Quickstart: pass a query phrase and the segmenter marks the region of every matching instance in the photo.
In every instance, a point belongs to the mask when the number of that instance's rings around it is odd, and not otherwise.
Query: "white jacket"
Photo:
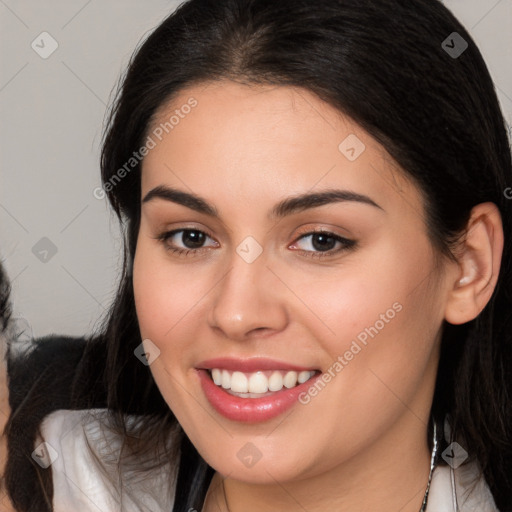
[[[169,467],[157,471],[149,478],[129,469],[119,471],[117,464],[122,441],[108,430],[101,427],[101,421],[106,415],[106,409],[93,409],[84,411],[59,410],[46,417],[41,427],[42,439],[37,440],[34,457],[43,467],[51,464],[54,488],[54,512],[140,512],[144,511],[159,512],[171,512],[174,500],[173,475]],[[454,470],[448,466],[437,466],[433,474],[426,512],[499,512],[486,483],[482,478],[473,488],[477,469],[475,464],[464,464]],[[106,483],[107,474],[116,482],[113,486]],[[101,459],[101,463],[94,457],[93,452]]]

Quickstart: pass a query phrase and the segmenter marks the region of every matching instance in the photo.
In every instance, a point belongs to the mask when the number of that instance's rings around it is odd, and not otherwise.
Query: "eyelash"
[[[326,235],[328,238],[332,238],[337,242],[341,243],[343,246],[335,250],[331,249],[327,251],[316,251],[296,250],[301,254],[313,258],[324,258],[331,257],[343,251],[352,249],[356,246],[357,242],[353,240],[342,237],[334,233],[324,230],[310,230],[300,233],[294,244],[303,238],[313,235],[318,234]],[[166,250],[173,254],[180,256],[193,256],[207,249],[206,247],[195,249],[185,249],[168,246],[168,240],[176,234],[182,232],[192,232],[201,233],[212,239],[211,233],[197,229],[188,228],[183,228],[162,233],[155,238],[163,244]]]

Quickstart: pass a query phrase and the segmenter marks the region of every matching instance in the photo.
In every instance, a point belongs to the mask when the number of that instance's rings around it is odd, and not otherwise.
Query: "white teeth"
[[[297,372],[293,371],[289,371],[285,376],[283,380],[283,383],[285,387],[290,388],[294,387],[297,383]]]
[[[231,390],[235,392],[244,393],[248,393],[248,380],[246,376],[241,372],[235,371],[231,377]]]
[[[216,385],[221,385],[222,383],[222,371],[218,369],[213,369],[212,372],[212,376],[213,380]]]
[[[225,389],[230,389],[231,385],[231,377],[230,373],[226,370],[222,370],[222,379],[221,386]]]
[[[257,372],[252,374],[249,379],[248,388],[249,393],[266,393],[268,390],[269,382],[266,376],[262,373]]]
[[[280,372],[276,371],[274,371],[268,380],[268,387],[269,391],[278,391],[282,389],[283,385],[283,378]]]
[[[298,375],[298,382],[301,384],[309,380],[310,376],[311,376],[309,371],[301,371]]]
[[[216,368],[211,370],[211,375],[215,384],[234,393],[249,394],[262,394],[279,391],[284,387],[288,389],[292,388],[307,381],[315,375],[315,371],[259,371],[247,374],[239,371],[232,371]]]

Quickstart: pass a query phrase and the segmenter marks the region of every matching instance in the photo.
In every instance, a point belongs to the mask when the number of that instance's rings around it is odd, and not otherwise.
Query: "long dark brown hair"
[[[512,203],[505,192],[512,186],[512,161],[506,129],[491,76],[473,39],[446,7],[438,0],[207,0],[189,0],[163,21],[137,49],[119,86],[108,119],[101,156],[101,173],[106,195],[120,221],[125,238],[124,266],[117,295],[99,337],[90,343],[75,385],[76,397],[92,396],[91,389],[107,390],[106,402],[123,432],[125,413],[140,414],[147,418],[137,436],[139,450],[149,450],[175,431],[177,421],[162,397],[149,370],[133,354],[141,339],[134,303],[131,270],[139,227],[141,186],[140,163],[119,179],[119,171],[144,144],[156,112],[186,87],[210,80],[228,79],[248,84],[287,85],[305,88],[358,123],[379,142],[414,181],[426,197],[427,229],[433,245],[440,253],[452,258],[453,243],[464,232],[472,207],[487,200],[496,204],[502,214],[505,242],[499,279],[489,303],[476,319],[463,325],[444,324],[439,369],[431,416],[440,426],[448,414],[453,438],[469,452],[469,461],[477,461],[500,510],[512,510]],[[201,509],[213,472],[180,429],[176,435],[182,456],[164,462],[179,466],[174,512]],[[456,59],[442,44],[455,31],[469,46]]]

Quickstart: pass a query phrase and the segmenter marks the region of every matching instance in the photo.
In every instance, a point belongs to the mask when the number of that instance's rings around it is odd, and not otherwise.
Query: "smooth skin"
[[[187,87],[160,111],[155,128],[191,97],[199,102],[145,157],[142,168],[142,199],[155,187],[166,186],[198,195],[217,209],[218,218],[158,197],[143,203],[133,273],[135,298],[142,339],[150,339],[161,353],[149,367],[163,396],[203,458],[216,470],[203,510],[228,511],[223,492],[223,481],[230,512],[361,510],[419,512],[429,474],[430,454],[427,443],[427,429],[434,388],[443,320],[458,324],[474,319],[489,301],[497,281],[503,245],[502,219],[494,203],[481,204],[473,209],[468,237],[457,253],[457,262],[439,256],[426,232],[423,195],[381,146],[357,124],[303,88],[250,86],[224,80]],[[215,411],[204,396],[195,368],[201,360],[226,356],[239,358],[268,357],[327,372],[363,330],[374,325],[395,302],[403,307],[315,397],[272,420],[250,424],[228,420]],[[355,201],[343,201],[305,209],[280,218],[269,218],[269,212],[282,199],[339,188],[369,197],[377,206]],[[353,133],[366,148],[353,162],[337,146]],[[264,251],[250,264],[235,249],[250,235]],[[236,454],[250,442],[262,456],[256,464],[247,467]],[[352,248],[336,241],[317,243],[313,230],[323,230],[356,242]],[[203,244],[193,245],[199,233],[181,232],[160,241],[159,235],[179,228],[206,232]],[[173,253],[171,248],[192,249],[186,256]]]

